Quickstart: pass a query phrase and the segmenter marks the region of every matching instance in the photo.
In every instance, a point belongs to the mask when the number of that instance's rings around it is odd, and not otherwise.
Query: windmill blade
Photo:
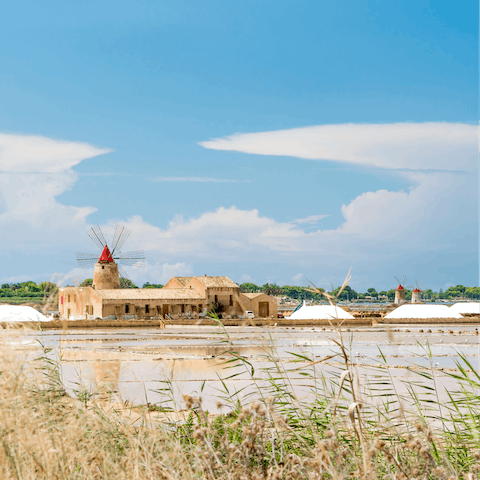
[[[399,285],[401,285],[401,283],[398,277],[396,276],[394,276],[394,278]]]
[[[116,251],[120,251],[123,246],[130,235],[131,233],[132,232],[125,227],[118,225],[117,223],[116,227],[112,246],[113,250],[112,249],[112,254],[116,252]]]
[[[99,225],[97,225],[88,230],[87,233],[92,240],[100,249],[100,250],[104,250],[103,249],[107,243],[104,237]]]
[[[118,266],[118,269],[120,278],[127,280],[133,284],[132,280],[130,278],[123,268],[120,266]]]
[[[76,257],[78,265],[83,268],[84,267],[88,267],[94,265],[98,260],[98,255],[94,254],[86,253],[76,252]]]
[[[145,267],[145,252],[142,250],[138,251],[130,252],[119,254],[113,258],[118,264],[129,265],[137,267]]]

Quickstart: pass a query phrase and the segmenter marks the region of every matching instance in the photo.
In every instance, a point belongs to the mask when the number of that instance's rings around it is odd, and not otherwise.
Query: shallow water
[[[4,340],[31,358],[38,354],[38,342],[53,349],[52,354],[60,359],[62,379],[69,393],[85,390],[92,392],[109,391],[114,401],[136,404],[155,404],[165,402],[177,408],[182,408],[184,394],[202,395],[206,409],[216,411],[219,396],[235,397],[235,392],[241,391],[241,397],[256,389],[248,370],[254,369],[253,378],[263,387],[267,387],[265,369],[272,366],[271,358],[277,359],[277,367],[283,369],[297,396],[308,400],[320,377],[333,378],[345,368],[339,356],[338,335],[332,328],[290,328],[228,327],[221,333],[217,327],[203,326],[176,327],[170,326],[163,330],[155,328],[135,328],[29,332],[9,338],[6,332]],[[401,395],[407,392],[403,380],[412,381],[420,379],[415,373],[415,366],[432,367],[439,376],[440,390],[453,387],[452,382],[444,377],[440,369],[455,368],[459,352],[463,353],[475,368],[479,368],[479,336],[475,333],[476,325],[440,325],[352,327],[342,333],[359,383],[373,382],[390,375]],[[245,362],[242,366],[227,369],[226,360],[230,358],[228,351],[233,346]],[[305,355],[315,361],[334,354],[327,364],[319,363],[309,369],[307,360],[299,362],[295,355]],[[305,371],[318,378],[304,376]],[[412,371],[405,367],[414,367]]]

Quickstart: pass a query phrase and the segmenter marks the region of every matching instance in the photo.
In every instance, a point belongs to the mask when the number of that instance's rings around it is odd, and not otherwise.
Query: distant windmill
[[[421,303],[422,301],[422,295],[424,292],[423,287],[422,289],[423,285],[422,283],[419,284],[415,279],[416,287],[412,292],[412,296],[411,303]]]
[[[95,264],[93,283],[93,287],[97,289],[111,289],[120,288],[120,277],[125,279],[131,281],[129,277],[121,265],[127,265],[137,267],[145,267],[145,255],[143,250],[121,253],[121,249],[130,235],[131,231],[117,224],[110,250],[99,225],[93,227],[86,232],[101,252],[100,258],[95,254],[76,252],[76,258],[79,266],[83,268],[89,267]]]
[[[405,303],[405,292],[407,276],[406,275],[403,277],[403,281],[400,281],[398,277],[394,277],[396,281],[398,284],[398,286],[395,291],[395,304],[401,304]]]

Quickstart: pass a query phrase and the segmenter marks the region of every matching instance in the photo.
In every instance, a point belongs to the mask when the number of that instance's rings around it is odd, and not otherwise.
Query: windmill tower
[[[404,303],[406,302],[405,297],[405,285],[407,277],[405,276],[404,275],[403,282],[402,282],[397,278],[399,277],[394,277],[398,284],[398,286],[396,290],[395,291],[395,299],[394,303],[399,305]]]
[[[411,303],[423,303],[422,297],[423,291],[423,289],[421,289],[417,281],[416,282],[416,287],[412,292],[412,296]]]
[[[99,225],[96,225],[86,232],[101,252],[100,258],[96,254],[82,253],[76,252],[77,263],[81,267],[89,267],[94,265],[93,288],[98,289],[121,289],[120,278],[130,280],[128,276],[120,264],[138,267],[143,267],[145,258],[144,251],[127,252],[122,254],[121,249],[132,232],[117,224],[110,250]]]

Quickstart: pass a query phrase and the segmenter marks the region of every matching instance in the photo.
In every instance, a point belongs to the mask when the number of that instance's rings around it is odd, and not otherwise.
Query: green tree
[[[44,292],[49,293],[53,292],[57,290],[57,286],[56,284],[52,282],[44,281],[39,284],[40,290]]]
[[[89,278],[87,279],[86,279],[79,285],[82,287],[91,287],[93,284],[93,279]]]
[[[268,283],[264,285],[263,285],[261,289],[261,291],[267,295],[276,296],[281,295],[282,293],[282,288],[276,284],[274,283],[272,284]]]
[[[358,295],[356,291],[354,291],[351,287],[347,285],[342,292],[338,298],[338,300],[344,301],[351,300],[357,298]],[[335,296],[338,295],[338,291],[339,293],[341,287],[337,287],[333,292]]]
[[[165,285],[157,284],[151,284],[148,282],[146,282],[143,286],[142,288],[152,288],[156,289],[159,288],[163,288],[164,286]]]
[[[243,293],[255,293],[260,291],[260,287],[255,284],[246,282],[247,283],[242,283],[240,286],[240,291]]]
[[[122,289],[133,288],[138,288],[130,279],[122,278],[120,278],[120,285]]]
[[[284,295],[290,298],[300,300],[304,299],[320,301],[325,298],[320,294],[311,292],[302,287],[286,285],[282,287],[283,295]],[[319,290],[324,291],[321,287]]]

